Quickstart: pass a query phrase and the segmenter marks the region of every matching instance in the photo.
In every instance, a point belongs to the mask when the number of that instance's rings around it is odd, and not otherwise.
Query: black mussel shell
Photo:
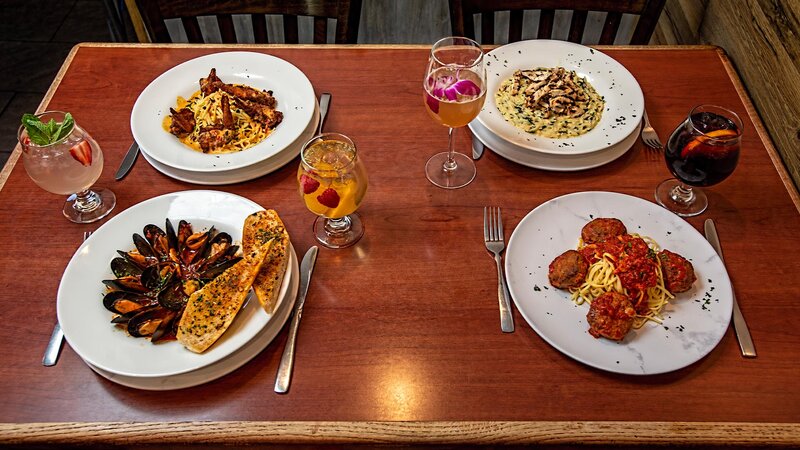
[[[113,290],[130,292],[137,293],[145,293],[150,291],[142,285],[138,277],[131,276],[127,276],[111,280],[102,280],[103,283],[113,289]]]
[[[156,239],[161,236],[166,236],[166,234],[161,228],[156,225],[152,224],[148,224],[143,228],[143,232],[144,236],[151,245],[155,245]]]
[[[153,306],[143,310],[129,319],[127,323],[127,330],[130,335],[134,337],[140,337],[151,336],[159,327],[164,320],[172,320],[176,316],[175,312],[158,306]]]
[[[121,257],[117,257],[111,260],[110,266],[112,271],[116,277],[137,276],[141,275],[143,269],[133,262],[128,259]]]
[[[164,316],[156,329],[151,336],[151,342],[154,343],[160,340],[166,336],[168,332],[172,330],[172,326],[176,321],[178,313],[177,311],[171,311],[171,313]]]
[[[153,299],[141,294],[123,291],[110,291],[104,297],[103,304],[106,309],[115,313],[124,315],[143,308],[152,304],[153,303]]]
[[[165,308],[177,311],[183,309],[188,301],[189,297],[185,292],[183,283],[180,281],[175,281],[159,292],[157,299],[159,304]]]
[[[242,257],[234,257],[234,258],[223,260],[216,263],[204,269],[204,271],[199,274],[201,280],[207,281],[212,280],[223,273],[226,270],[234,265],[242,259]]]
[[[136,248],[139,253],[147,258],[158,259],[158,256],[150,243],[143,237],[137,233],[134,233],[132,237],[134,244]]]
[[[179,223],[177,235],[178,246],[177,247],[179,253],[182,253],[186,240],[193,234],[192,225],[184,220],[180,220]]]
[[[177,255],[179,247],[178,244],[178,238],[174,228],[171,223],[167,217],[165,227],[169,248],[176,251]]]
[[[124,252],[120,250],[117,250],[117,253],[123,258],[142,269],[146,268],[150,264],[147,260],[147,258],[135,251],[128,252]]]
[[[151,265],[142,272],[141,277],[141,283],[147,290],[157,292],[163,289],[173,277],[178,269],[176,263],[168,261]]]

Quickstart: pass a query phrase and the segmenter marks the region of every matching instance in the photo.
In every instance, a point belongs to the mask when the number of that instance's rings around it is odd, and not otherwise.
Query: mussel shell
[[[223,272],[237,263],[243,258],[241,257],[234,257],[234,258],[223,260],[215,263],[209,266],[202,271],[199,275],[201,279],[205,281],[212,280],[223,273]]]
[[[171,313],[162,318],[162,319],[158,326],[151,336],[151,342],[154,343],[160,340],[166,336],[168,332],[172,330],[172,326],[176,320],[175,320],[178,313],[177,311],[171,311]]]
[[[156,225],[152,224],[148,224],[143,228],[143,232],[144,236],[151,245],[155,245],[156,239],[160,236],[166,236],[166,234],[161,228]]]
[[[130,252],[126,252],[119,250],[116,251],[120,256],[141,269],[147,268],[148,263],[147,258],[135,251]]]
[[[183,309],[188,301],[189,297],[185,292],[183,287],[183,283],[179,281],[175,281],[159,292],[157,299],[159,304],[160,305],[165,308],[176,311]]]
[[[167,217],[165,225],[166,234],[168,241],[169,248],[177,253],[179,248],[178,243],[178,238],[174,228],[170,221]]]
[[[141,274],[141,284],[148,290],[157,292],[163,289],[173,277],[178,268],[176,264],[170,261],[166,261],[148,266]]]
[[[142,285],[138,277],[131,276],[127,276],[111,280],[102,280],[102,283],[116,291],[123,291],[135,293],[145,293],[149,291],[147,288]]]
[[[117,257],[111,260],[110,266],[112,271],[116,277],[137,276],[141,275],[143,269],[135,263],[128,259],[123,257]]]
[[[134,337],[143,337],[152,335],[158,329],[160,324],[165,320],[173,321],[176,315],[175,312],[158,306],[148,307],[130,318],[127,323],[127,330],[130,335]]]
[[[183,251],[187,238],[193,234],[192,225],[184,220],[180,220],[179,223],[177,235],[178,246],[177,247],[179,254]]]
[[[153,299],[141,294],[123,291],[111,291],[104,296],[103,303],[105,308],[112,312],[123,315],[143,308],[153,303]]]
[[[158,259],[158,256],[149,241],[137,233],[134,233],[132,237],[134,244],[136,248],[139,253],[147,258],[153,258]]]

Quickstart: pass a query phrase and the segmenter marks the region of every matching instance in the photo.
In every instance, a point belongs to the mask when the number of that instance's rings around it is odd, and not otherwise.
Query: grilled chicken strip
[[[177,111],[170,107],[172,122],[170,126],[170,132],[180,138],[184,138],[193,132],[196,125],[194,113],[190,108],[184,108],[178,111]]]
[[[266,105],[238,98],[234,98],[234,103],[245,112],[248,116],[261,123],[267,128],[273,128],[282,122],[283,117],[282,113]]]

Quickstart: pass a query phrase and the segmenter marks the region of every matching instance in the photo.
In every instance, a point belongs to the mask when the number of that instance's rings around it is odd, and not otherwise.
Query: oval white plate
[[[572,155],[602,150],[627,138],[640,123],[644,108],[643,94],[637,81],[629,71],[617,61],[597,50],[571,42],[548,40],[532,40],[517,42],[502,46],[487,53],[487,97],[478,119],[486,128],[502,139],[518,146],[546,153]],[[513,75],[513,71],[557,66],[576,71],[578,75],[587,79],[606,102],[601,120],[594,129],[581,136],[564,139],[552,139],[525,132],[505,120],[496,105],[494,97],[502,82]]]
[[[732,293],[730,280],[720,259],[708,242],[686,221],[657,205],[639,198],[613,192],[582,192],[558,197],[539,206],[523,218],[511,236],[506,255],[505,266],[509,288],[516,306],[528,323],[544,340],[569,357],[593,367],[612,372],[635,375],[659,374],[683,368],[701,359],[716,347],[728,328],[732,310]],[[616,217],[624,222],[629,231],[653,237],[663,248],[680,254],[693,263],[697,280],[690,291],[680,294],[663,310],[664,324],[648,323],[638,330],[633,330],[619,343],[605,339],[596,339],[589,334],[586,318],[588,304],[577,306],[570,299],[569,292],[553,288],[548,281],[548,266],[554,258],[567,250],[576,248],[582,227],[596,217]]]
[[[212,381],[234,371],[248,362],[268,346],[279,332],[291,314],[296,297],[299,284],[299,269],[296,255],[293,248],[290,253],[290,263],[288,268],[291,272],[291,284],[285,295],[276,306],[274,315],[262,332],[231,355],[215,363],[190,372],[164,377],[132,377],[119,375],[105,371],[87,363],[96,373],[113,382],[129,387],[145,390],[170,390],[181,389],[195,386]]]
[[[249,298],[229,328],[213,346],[202,354],[192,353],[176,341],[153,344],[147,339],[131,337],[110,323],[113,316],[101,303],[106,290],[101,280],[114,278],[108,263],[116,256],[116,249],[127,250],[133,248],[132,233],[141,233],[144,226],[151,223],[163,228],[167,217],[176,225],[180,219],[189,221],[197,231],[213,226],[230,234],[235,241],[241,242],[243,222],[246,216],[264,208],[243,197],[219,191],[184,191],[168,194],[144,201],[121,212],[98,229],[79,248],[67,266],[58,289],[57,308],[59,322],[70,345],[85,361],[103,370],[120,375],[136,377],[162,377],[193,371],[221,360],[240,348],[262,331],[270,319],[255,299]],[[285,295],[292,277],[287,274],[281,287],[281,296]]]
[[[224,52],[199,57],[180,64],[165,72],[150,83],[138,97],[131,114],[131,128],[133,136],[143,152],[158,162],[178,169],[199,172],[223,171],[245,167],[262,161],[276,154],[297,140],[314,117],[316,100],[312,85],[303,72],[288,62],[270,55],[250,52]],[[253,147],[237,153],[210,155],[195,151],[181,143],[176,137],[163,129],[162,122],[165,117],[170,115],[169,107],[175,107],[177,95],[187,98],[199,89],[199,79],[207,76],[212,68],[216,68],[217,74],[222,81],[229,84],[245,84],[258,89],[272,90],[277,102],[277,109],[284,114],[283,120],[265,140]]]
[[[472,121],[469,125],[475,136],[494,152],[503,157],[519,164],[538,169],[554,171],[578,171],[598,167],[610,163],[625,154],[634,144],[638,138],[640,127],[636,128],[631,134],[622,141],[603,150],[590,153],[571,155],[554,155],[516,146],[499,138],[489,131],[478,121]]]

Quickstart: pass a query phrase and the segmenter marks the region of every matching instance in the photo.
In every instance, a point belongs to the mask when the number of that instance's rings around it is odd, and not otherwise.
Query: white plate
[[[102,306],[105,288],[101,280],[114,278],[108,263],[115,257],[117,249],[127,250],[133,248],[132,233],[142,233],[143,226],[153,223],[163,228],[166,217],[176,224],[181,219],[189,221],[196,230],[206,229],[213,225],[219,230],[229,233],[235,241],[241,242],[243,222],[246,216],[264,208],[243,197],[219,191],[183,191],[164,195],[142,202],[121,212],[98,229],[79,248],[66,268],[58,290],[57,307],[59,322],[70,345],[85,361],[103,370],[124,376],[141,377],[162,377],[193,371],[217,362],[233,353],[259,334],[269,324],[270,318],[255,300],[249,299],[226,332],[212,347],[202,354],[192,353],[176,341],[153,344],[147,339],[131,337],[109,322],[114,315]],[[281,287],[280,297],[284,297],[292,278],[287,275]]]
[[[573,155],[601,150],[625,140],[641,122],[644,108],[643,94],[637,81],[627,69],[615,60],[597,50],[571,42],[547,40],[518,41],[499,47],[487,54],[487,97],[478,119],[485,127],[502,139],[518,146],[546,153]],[[513,75],[515,70],[557,66],[576,71],[578,75],[587,79],[606,102],[601,120],[594,129],[581,136],[563,139],[552,139],[525,132],[505,120],[496,105],[494,97],[502,82]]]
[[[162,74],[148,85],[138,97],[131,114],[131,128],[133,136],[143,152],[160,163],[177,169],[198,172],[213,172],[236,169],[255,164],[273,156],[297,140],[314,117],[316,98],[310,81],[296,66],[274,56],[250,52],[226,52],[207,55],[180,64]],[[284,114],[283,120],[265,140],[249,149],[240,152],[220,155],[210,155],[195,151],[185,145],[162,127],[163,118],[170,115],[169,107],[175,107],[177,95],[187,98],[199,89],[199,79],[207,76],[211,68],[216,68],[217,74],[222,81],[229,84],[245,84],[258,89],[272,90],[277,102],[277,109]]]
[[[640,127],[635,128],[631,134],[619,143],[615,144],[604,150],[588,153],[572,155],[554,155],[516,146],[497,137],[476,120],[468,124],[475,136],[495,153],[519,164],[534,168],[553,171],[578,171],[598,167],[610,163],[625,154],[635,143],[639,135]]]
[[[304,132],[297,140],[280,152],[264,161],[238,169],[215,172],[195,172],[178,169],[159,163],[143,152],[142,155],[148,163],[158,171],[174,179],[190,183],[204,185],[219,185],[232,184],[252,180],[277,170],[287,164],[300,154],[303,145],[315,135],[319,121],[319,115],[315,112],[315,117]]]
[[[639,198],[613,192],[582,192],[561,196],[542,204],[523,218],[509,240],[505,264],[509,289],[519,311],[534,330],[546,341],[564,354],[590,366],[612,372],[636,375],[658,374],[683,368],[701,359],[717,345],[728,328],[732,309],[732,293],[730,280],[722,263],[711,245],[687,222],[663,208]],[[693,264],[697,279],[690,291],[680,294],[663,310],[664,324],[648,323],[638,330],[633,330],[619,343],[605,339],[596,339],[589,334],[586,318],[588,305],[574,305],[567,291],[554,288],[548,283],[548,266],[554,258],[567,250],[576,248],[582,227],[596,217],[616,217],[626,224],[628,231],[653,237],[662,248],[681,254]]]
[[[299,284],[299,271],[296,254],[292,248],[290,255],[290,260],[288,268],[291,274],[291,284],[284,297],[279,300],[272,318],[265,329],[254,338],[228,357],[218,362],[191,372],[164,377],[134,377],[124,376],[105,371],[87,363],[96,373],[113,382],[129,387],[146,390],[170,390],[181,389],[195,386],[212,381],[234,371],[248,362],[268,346],[280,331],[291,314],[296,297]]]

